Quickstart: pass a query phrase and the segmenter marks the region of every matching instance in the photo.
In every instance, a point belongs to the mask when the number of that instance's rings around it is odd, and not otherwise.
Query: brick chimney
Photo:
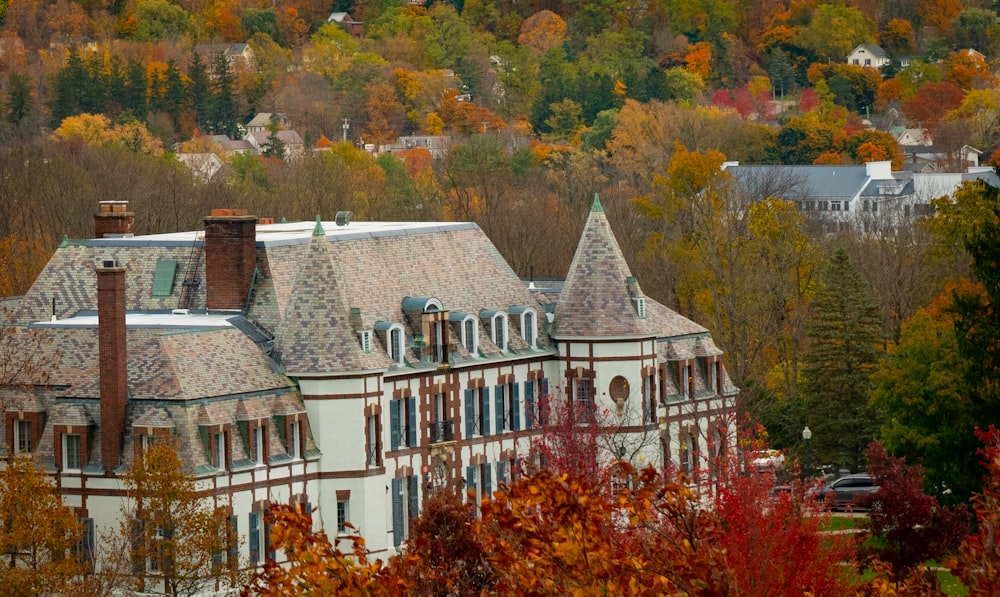
[[[126,268],[121,266],[117,260],[109,259],[101,262],[97,268],[99,360],[99,371],[101,426],[101,460],[106,473],[110,474],[119,466],[125,427],[126,408],[128,400],[126,335],[125,313],[126,309],[125,278]]]
[[[135,219],[134,213],[128,211],[128,201],[109,201],[99,201],[100,211],[95,216],[95,238],[116,237],[132,234]]]
[[[248,296],[257,259],[256,242],[256,230],[257,216],[247,215],[246,210],[217,209],[212,211],[212,215],[204,219],[205,233],[206,308],[211,309],[222,309],[237,310],[242,309]]]

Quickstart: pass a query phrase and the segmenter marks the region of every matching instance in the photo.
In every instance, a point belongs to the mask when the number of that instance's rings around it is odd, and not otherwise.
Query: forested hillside
[[[0,0],[0,205],[0,297],[23,293],[63,238],[89,237],[98,200],[126,199],[137,215],[136,234],[198,228],[211,207],[241,207],[262,217],[308,219],[350,209],[358,220],[475,220],[521,276],[563,277],[594,193],[598,192],[645,293],[712,329],[747,408],[766,424],[776,446],[797,447],[811,396],[824,392],[807,373],[838,354],[817,352],[838,326],[815,315],[836,305],[824,288],[859,275],[847,305],[875,305],[875,319],[865,332],[881,352],[925,337],[907,322],[945,292],[945,281],[967,277],[969,259],[950,219],[930,233],[923,225],[876,234],[815,234],[793,204],[737,191],[720,168],[727,159],[756,164],[856,164],[879,159],[903,163],[892,126],[923,130],[941,147],[974,146],[989,156],[996,149],[1000,100],[992,65],[1000,50],[1000,30],[991,3],[959,0],[745,1],[709,0],[464,2],[191,0]],[[296,159],[226,152],[209,134],[241,139],[247,121],[260,112],[281,113],[302,137],[306,150]],[[204,183],[176,160],[177,152],[214,152],[226,162],[227,176]],[[402,135],[446,135],[452,140],[446,156],[435,159],[423,148],[372,155]],[[892,408],[888,390],[881,407],[858,411],[823,433],[842,433],[860,421],[868,438]],[[890,62],[881,70],[848,63],[848,54],[863,43],[879,43]],[[246,43],[250,58],[233,60],[195,48],[208,43]],[[856,396],[864,396],[882,352],[865,353]],[[904,428],[892,448],[922,457],[927,449]],[[943,462],[927,472],[940,490],[954,472]],[[825,436],[814,443],[830,460],[841,458]]]

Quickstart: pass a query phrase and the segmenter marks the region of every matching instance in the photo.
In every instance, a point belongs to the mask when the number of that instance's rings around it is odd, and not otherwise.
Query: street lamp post
[[[808,426],[806,425],[802,431],[802,437],[804,441],[804,465],[805,475],[808,479],[811,473],[810,466],[810,441],[812,437],[812,433]]]

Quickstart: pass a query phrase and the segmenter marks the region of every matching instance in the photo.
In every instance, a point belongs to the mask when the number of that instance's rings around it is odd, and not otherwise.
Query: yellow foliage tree
[[[4,595],[30,597],[46,595],[69,595],[76,592],[78,582],[89,567],[88,554],[73,552],[81,546],[82,524],[72,509],[63,504],[50,479],[26,457],[10,457],[0,472],[0,520],[5,521],[0,527],[0,550],[6,561],[0,568],[0,587]]]

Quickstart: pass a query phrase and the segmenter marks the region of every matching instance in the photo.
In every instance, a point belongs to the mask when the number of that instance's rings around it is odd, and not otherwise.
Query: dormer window
[[[468,315],[462,321],[461,335],[463,347],[473,357],[478,356],[478,324],[474,316]]]
[[[645,297],[639,297],[634,299],[637,314],[640,319],[645,319],[646,315],[646,301]]]
[[[385,343],[386,351],[391,360],[395,363],[400,365],[405,364],[404,359],[404,330],[401,324],[393,324],[386,330]]]
[[[537,337],[536,311],[527,308],[521,315],[521,330],[523,338],[530,348],[535,348]]]
[[[507,352],[507,317],[506,313],[501,312],[494,315],[491,320],[491,327],[492,341],[502,352]]]
[[[358,332],[361,345],[362,349],[364,353],[371,353],[371,347],[372,335],[371,330],[363,330]]]

